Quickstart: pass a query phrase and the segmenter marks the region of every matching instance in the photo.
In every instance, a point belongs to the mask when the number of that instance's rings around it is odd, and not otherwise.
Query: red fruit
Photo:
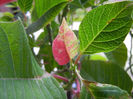
[[[78,43],[77,38],[74,33],[74,32],[70,30],[64,18],[63,21],[60,27],[59,32],[57,36],[53,42],[52,47],[53,55],[55,59],[58,63],[59,65],[63,65],[67,64],[70,60],[71,59],[77,55],[78,51]]]

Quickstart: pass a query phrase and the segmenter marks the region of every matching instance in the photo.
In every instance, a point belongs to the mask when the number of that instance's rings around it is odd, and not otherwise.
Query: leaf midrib
[[[106,25],[100,30],[102,31],[99,31],[96,35],[88,44],[80,53],[83,54],[85,51],[89,46],[95,39],[103,30],[108,24],[109,24],[111,23],[106,23]],[[122,9],[120,11],[117,15],[116,13],[116,16],[110,20],[108,21],[112,21],[111,20],[116,18],[122,11],[128,7],[128,5],[126,6]]]

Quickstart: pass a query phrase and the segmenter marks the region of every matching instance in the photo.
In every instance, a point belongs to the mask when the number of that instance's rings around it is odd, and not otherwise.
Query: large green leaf
[[[127,90],[130,94],[132,87],[132,81],[126,72],[119,66],[113,63],[104,61],[93,61],[85,60],[82,62],[81,75],[84,79],[85,79],[89,81],[95,81],[97,82],[110,84],[118,86],[122,89]]]
[[[9,23],[0,23],[0,99],[66,99],[66,96],[64,91],[61,87],[57,81],[48,74],[43,72],[33,56],[33,55],[29,46],[28,40],[22,24],[21,21],[15,21],[17,22]]]
[[[105,54],[109,60],[117,64],[122,67],[124,67],[127,59],[127,49],[125,45],[123,43],[120,47],[110,52],[106,53]]]
[[[28,44],[28,40],[25,33],[24,28],[21,22],[19,21],[17,21],[13,23],[0,23],[0,77],[3,78],[7,77],[7,78],[11,77],[11,78],[15,77],[19,77],[24,78],[38,76],[40,75],[40,77],[43,73],[41,69],[35,60],[31,52],[30,48]]]
[[[18,0],[18,4],[22,11],[27,12],[25,11],[31,10],[29,9],[33,6],[32,5],[33,0]],[[43,1],[44,0],[42,0],[42,1]]]
[[[133,2],[127,1],[122,1],[124,2],[120,2],[109,4],[108,4],[98,7],[94,9],[89,12],[88,13],[85,17],[80,25],[79,30],[80,49],[80,54],[85,53],[89,54],[101,52],[106,52],[111,51],[118,47],[123,41],[128,33],[132,24],[131,14],[133,10]]]
[[[60,87],[59,83],[52,77],[45,77],[47,78],[37,79],[0,79],[0,99],[66,99],[66,95],[62,87]]]
[[[88,87],[90,91],[93,95],[95,98],[96,99],[129,99],[129,94],[124,90],[123,90],[116,86],[105,84],[96,85],[94,84],[90,84]]]
[[[55,6],[62,3],[70,1],[68,0],[35,0],[35,8],[38,16],[40,17],[49,10]]]
[[[52,8],[50,9],[45,13],[37,20],[29,26],[26,30],[28,34],[30,34],[37,31],[38,30],[44,26],[45,26],[51,22],[62,9],[66,6],[67,2],[63,2],[63,3],[58,4]]]

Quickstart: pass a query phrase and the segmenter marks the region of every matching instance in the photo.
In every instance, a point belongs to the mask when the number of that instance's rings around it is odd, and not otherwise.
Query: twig
[[[77,65],[79,60],[80,60],[81,54],[79,54],[77,58],[78,59],[76,59],[74,64]]]
[[[52,46],[52,36],[50,24],[49,23],[46,27],[48,32],[49,41]]]
[[[66,78],[55,74],[51,75],[55,78],[65,81],[65,82],[69,82],[70,81]]]

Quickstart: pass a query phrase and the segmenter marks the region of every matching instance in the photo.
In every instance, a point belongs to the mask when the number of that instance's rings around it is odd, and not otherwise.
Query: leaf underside
[[[0,99],[66,99],[66,96],[62,87],[61,88],[58,82],[57,84],[57,81],[52,77],[46,77],[48,78],[44,78],[39,80],[33,79],[34,80],[30,79],[8,79],[10,80],[6,79],[0,79]]]
[[[21,21],[18,21],[10,23],[8,22],[4,23],[0,23],[0,99],[66,99],[66,95],[63,89],[55,79],[53,78],[48,74],[43,72],[43,71],[36,61],[33,55],[29,46],[29,42],[27,38],[27,36],[24,30],[24,26],[22,25]]]
[[[20,21],[15,21],[17,22],[9,23],[0,23],[0,77],[3,78],[10,78],[15,77],[22,78],[26,78],[30,77],[31,78],[36,76],[40,76],[44,73],[43,72],[33,56],[33,55],[28,44],[28,40],[22,24]]]

